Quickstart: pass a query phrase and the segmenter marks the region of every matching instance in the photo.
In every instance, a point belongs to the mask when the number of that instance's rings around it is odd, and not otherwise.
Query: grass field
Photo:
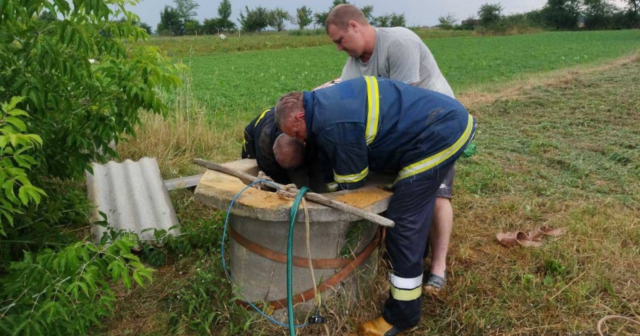
[[[460,98],[478,119],[477,154],[458,163],[454,204],[456,216],[448,269],[448,289],[442,296],[423,299],[423,319],[412,335],[594,335],[596,322],[607,315],[622,315],[640,319],[640,145],[640,56],[624,56],[640,49],[640,31],[556,33],[504,37],[456,38],[427,41]],[[285,91],[311,88],[338,75],[345,57],[326,45],[322,47],[208,55],[191,58],[193,83],[186,75],[187,86],[167,98],[172,110],[167,119],[145,114],[137,138],[117,147],[123,158],[158,157],[164,178],[195,172],[189,160],[195,156],[221,161],[238,157],[242,128],[259,110],[270,105]],[[188,191],[171,192],[183,233],[194,249],[190,255],[170,255],[168,264],[158,270],[150,287],[119,292],[117,315],[97,335],[201,335],[285,335],[289,333],[233,305],[234,296],[222,275],[219,260],[220,227],[223,214],[198,203]],[[352,310],[330,303],[325,314],[332,335],[349,335],[357,324],[378,315],[389,288],[382,268],[376,291]],[[495,233],[508,230],[529,230],[543,225],[566,228],[568,235],[550,240],[540,249],[504,248],[496,244]],[[640,327],[611,321],[605,331],[610,335],[639,335]],[[317,327],[300,330],[297,335],[324,335],[323,329]]]
[[[500,83],[535,73],[547,71],[619,57],[640,48],[640,30],[630,31],[543,33],[539,34],[496,37],[466,37],[426,40],[443,72],[454,89],[458,93],[477,85]],[[309,90],[329,80],[339,77],[346,58],[346,54],[337,52],[333,46],[218,54],[183,59],[192,67],[194,95],[218,121],[228,118],[249,121],[257,112],[273,105],[280,95],[293,90]]]
[[[448,267],[449,279],[447,292],[440,296],[423,300],[423,321],[411,335],[564,335],[581,333],[594,336],[597,321],[607,315],[622,315],[640,318],[640,269],[636,266],[640,253],[640,137],[640,58],[634,57],[592,71],[587,68],[545,77],[544,84],[529,86],[507,99],[501,99],[487,104],[469,103],[471,113],[479,118],[478,153],[473,158],[459,161],[454,202],[456,217]],[[203,334],[202,326],[212,335],[283,335],[287,333],[254,316],[248,315],[231,303],[234,297],[221,275],[218,247],[221,214],[200,205],[187,192],[172,193],[184,232],[195,241],[196,254],[188,258],[178,258],[160,270],[152,287],[122,294],[116,318],[107,325],[105,335],[163,335],[168,333]],[[377,315],[388,290],[386,279],[381,269],[378,290],[356,308],[348,311],[340,306],[328,306],[326,313],[332,335],[349,335],[357,324]],[[567,236],[550,240],[540,249],[502,248],[495,240],[495,233],[507,230],[529,230],[544,225],[565,228]],[[640,328],[618,322],[609,322],[605,331],[612,335],[638,335]],[[297,335],[324,335],[322,328],[301,329]],[[522,82],[513,80],[508,87],[518,87]],[[463,101],[471,99],[462,94]]]
[[[184,58],[183,61],[191,66],[191,74],[184,77],[189,84],[171,100],[174,107],[169,119],[180,119],[180,127],[171,128],[159,118],[151,116],[148,123],[158,128],[148,127],[148,131],[155,135],[159,132],[176,134],[181,129],[189,129],[189,133],[178,137],[184,146],[173,152],[166,151],[158,152],[163,146],[158,146],[157,141],[169,141],[170,137],[154,140],[152,135],[133,140],[144,144],[124,148],[125,153],[133,157],[153,154],[158,157],[166,158],[172,168],[164,168],[164,172],[173,176],[190,173],[189,165],[174,165],[176,160],[184,162],[185,153],[196,153],[217,160],[229,160],[236,157],[241,144],[244,125],[258,113],[266,108],[271,107],[282,94],[295,90],[309,90],[320,84],[339,76],[346,57],[344,53],[338,53],[332,45],[322,47],[256,51],[236,53],[222,53]],[[509,81],[523,79],[532,75],[573,66],[595,64],[628,54],[640,48],[640,31],[628,31],[547,33],[499,37],[462,37],[426,40],[445,75],[458,95],[471,91],[501,91]],[[189,124],[184,120],[197,117],[198,122]],[[195,136],[196,132],[207,136]],[[134,150],[141,147],[146,148],[141,151]]]

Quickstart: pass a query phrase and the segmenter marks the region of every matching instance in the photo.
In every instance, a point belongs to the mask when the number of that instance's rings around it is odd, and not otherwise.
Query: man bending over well
[[[276,106],[276,122],[283,132],[300,140],[316,145],[326,183],[333,189],[355,189],[364,185],[369,171],[397,172],[394,192],[387,211],[387,217],[393,220],[397,226],[387,231],[386,248],[391,266],[390,271],[391,291],[381,316],[358,327],[359,334],[369,336],[391,336],[416,326],[420,320],[423,273],[423,258],[427,247],[437,192],[454,163],[472,139],[475,129],[474,120],[460,103],[445,95],[392,80],[372,77],[362,77],[312,92],[293,92],[281,97]]]

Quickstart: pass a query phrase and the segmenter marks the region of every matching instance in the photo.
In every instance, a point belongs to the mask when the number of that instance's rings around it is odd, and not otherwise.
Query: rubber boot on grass
[[[383,317],[379,317],[372,320],[366,322],[362,324],[358,327],[358,336],[390,336],[399,335],[403,331],[386,322]]]

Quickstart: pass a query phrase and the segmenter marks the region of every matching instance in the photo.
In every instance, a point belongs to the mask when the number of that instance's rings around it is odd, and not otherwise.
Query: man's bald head
[[[296,138],[287,135],[283,133],[284,134],[279,135],[274,144],[273,147],[274,154],[277,161],[280,166],[285,169],[293,169],[301,166],[304,160],[304,144]]]
[[[362,11],[355,6],[348,4],[342,4],[333,8],[329,14],[326,20],[325,25],[326,32],[329,33],[329,26],[334,25],[341,29],[347,29],[350,21],[356,22],[362,25],[370,25],[369,22]]]
[[[345,51],[350,57],[361,58],[365,63],[369,58],[375,48],[375,43],[376,33],[375,28],[371,26],[367,19],[361,10],[352,5],[343,4],[334,7],[328,16],[325,25],[326,32],[336,46],[338,51]]]

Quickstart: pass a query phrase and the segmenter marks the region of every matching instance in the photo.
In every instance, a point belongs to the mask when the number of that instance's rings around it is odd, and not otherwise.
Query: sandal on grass
[[[563,235],[565,232],[565,230],[561,228],[553,229],[547,226],[541,226],[528,233],[532,240],[539,240],[543,237],[546,236],[557,237]]]
[[[519,231],[517,232],[513,232],[499,233],[495,236],[500,244],[506,247],[510,247],[518,245],[525,247],[539,247],[543,245],[540,241],[532,240],[529,234]]]
[[[525,247],[538,247],[542,246],[542,238],[546,236],[555,237],[562,236],[565,232],[565,230],[560,228],[556,229],[553,229],[546,226],[542,226],[527,233],[521,231],[503,232],[497,234],[496,238],[500,244],[506,247],[510,247],[519,245]]]
[[[434,274],[430,274],[426,282],[424,283],[423,288],[423,293],[428,294],[434,294],[439,292],[443,290],[446,284],[446,274],[444,278]]]

